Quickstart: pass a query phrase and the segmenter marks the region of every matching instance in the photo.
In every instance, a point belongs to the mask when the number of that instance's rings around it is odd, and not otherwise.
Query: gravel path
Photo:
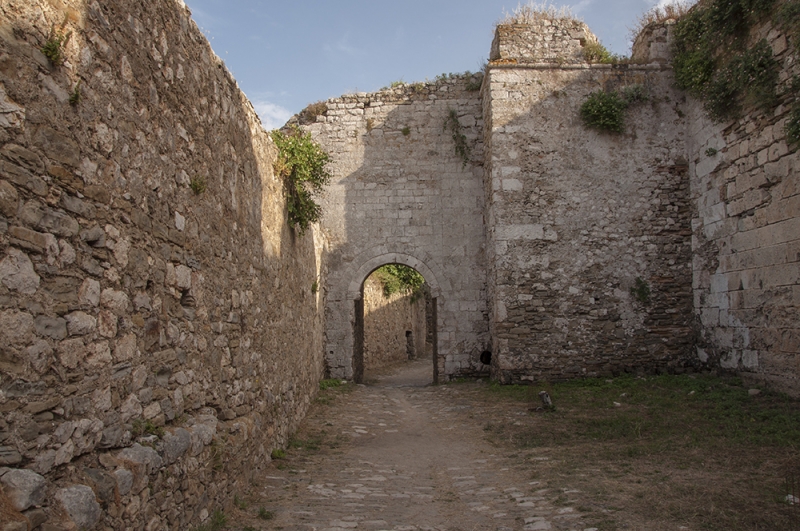
[[[368,386],[358,386],[353,392],[339,396],[331,406],[314,408],[300,433],[312,433],[323,429],[340,440],[339,448],[324,447],[301,458],[277,461],[264,480],[261,503],[275,512],[267,528],[290,530],[523,530],[589,530],[576,508],[552,502],[566,493],[543,489],[513,457],[503,455],[485,441],[483,429],[487,410],[474,402],[478,394],[447,385],[431,386],[429,362],[419,361],[406,365]]]

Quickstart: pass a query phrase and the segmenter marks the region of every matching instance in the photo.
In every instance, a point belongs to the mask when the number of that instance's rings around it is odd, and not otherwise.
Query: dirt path
[[[486,442],[483,427],[487,421],[468,395],[460,392],[457,386],[430,386],[430,365],[426,362],[414,362],[336,399],[332,405],[314,408],[299,433],[300,438],[325,431],[327,441],[336,440],[339,447],[321,444],[312,451],[291,451],[288,460],[277,460],[259,489],[263,489],[254,504],[263,506],[271,512],[269,521],[252,520],[249,524],[259,529],[315,530],[549,530],[588,530],[577,510],[569,505],[553,505],[552,501],[565,493],[544,489],[516,466],[513,457],[501,455]]]

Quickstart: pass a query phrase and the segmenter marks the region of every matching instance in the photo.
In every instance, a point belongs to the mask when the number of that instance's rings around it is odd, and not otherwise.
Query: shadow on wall
[[[55,9],[52,2],[24,0],[0,5],[0,173],[2,232],[0,337],[5,345],[0,362],[1,464],[35,471],[55,497],[37,501],[53,524],[65,514],[81,527],[92,527],[100,520],[113,529],[124,525],[187,528],[226,502],[288,437],[308,408],[322,372],[322,298],[311,286],[322,282],[322,239],[313,233],[299,238],[286,226],[282,187],[271,172],[276,151],[252,108],[183,7],[176,2],[130,3],[67,2]],[[61,65],[55,65],[39,51],[55,32],[71,32]],[[74,494],[94,488],[89,517],[70,504]],[[116,476],[133,479],[111,500],[101,488]],[[166,503],[140,502],[139,492],[146,486],[167,496]]]
[[[489,292],[492,303],[493,375],[503,383],[611,375],[627,372],[681,371],[692,363],[694,339],[692,301],[690,198],[680,99],[668,71],[632,65],[620,68],[596,65],[587,69],[490,67],[488,114],[494,122],[486,124],[487,146],[491,146],[492,162],[486,173],[487,216],[489,225]],[[591,92],[619,90],[637,86],[648,98],[626,110],[625,133],[618,134],[586,129],[578,111]],[[647,297],[637,298],[633,291],[639,278],[649,289]]]
[[[329,102],[327,114],[310,127],[316,139],[332,154],[334,178],[325,198],[325,229],[331,243],[329,267],[329,295],[326,313],[326,353],[332,373],[347,375],[352,369],[354,307],[349,286],[364,279],[356,278],[365,265],[385,256],[383,263],[395,262],[394,256],[409,258],[411,268],[428,268],[440,283],[437,294],[438,372],[447,378],[474,370],[480,353],[488,346],[488,323],[486,319],[483,205],[481,178],[481,110],[479,93],[466,91],[464,80],[401,87],[375,94],[346,96]],[[455,112],[472,147],[472,162],[466,163],[456,155],[450,132],[444,128],[451,111]]]

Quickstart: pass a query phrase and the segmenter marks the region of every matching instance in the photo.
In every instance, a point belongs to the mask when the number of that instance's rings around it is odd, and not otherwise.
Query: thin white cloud
[[[334,44],[327,43],[323,46],[323,50],[330,55],[341,55],[351,57],[362,57],[367,55],[365,51],[350,44],[349,34],[346,34]]]
[[[263,125],[266,130],[270,130],[278,128],[284,125],[293,114],[292,112],[285,108],[265,100],[252,100],[253,107],[261,119]]]
[[[571,7],[572,12],[578,15],[585,9],[595,1],[593,0],[582,0],[578,2],[578,3]]]

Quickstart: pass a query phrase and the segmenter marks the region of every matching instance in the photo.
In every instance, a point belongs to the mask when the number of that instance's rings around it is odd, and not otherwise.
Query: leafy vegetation
[[[44,45],[40,48],[41,52],[45,55],[52,65],[59,66],[63,63],[65,59],[63,54],[64,48],[72,35],[72,31],[64,32],[64,23],[58,29],[53,25],[47,40]]]
[[[647,282],[640,277],[635,278],[635,284],[630,288],[630,292],[639,302],[643,303],[647,303],[650,299],[651,291],[650,287]]]
[[[260,507],[258,511],[258,517],[263,520],[269,520],[273,519],[275,515],[274,514],[273,512],[268,510],[264,507]]]
[[[132,428],[131,433],[133,437],[138,437],[144,435],[154,435],[161,439],[165,434],[164,428],[156,425],[150,420],[135,419],[132,424]]]
[[[646,89],[643,85],[637,84],[623,87],[620,91],[596,91],[590,94],[580,108],[580,115],[585,125],[599,130],[620,133],[624,132],[625,111],[630,106],[650,99]]]
[[[207,188],[207,183],[205,177],[198,176],[191,179],[190,184],[190,188],[195,195],[199,195],[205,192]]]
[[[583,121],[586,126],[605,131],[620,133],[624,131],[624,112],[628,105],[624,98],[616,91],[607,92],[602,90],[591,93],[588,98],[580,107],[580,114]]]
[[[785,29],[791,40],[797,53],[800,54],[800,0],[791,0],[784,3],[778,11],[776,15],[776,22]]]
[[[787,140],[794,147],[800,147],[800,104],[796,103],[795,104],[786,123]]]
[[[607,64],[612,64],[618,62],[619,58],[610,52],[599,42],[591,42],[584,45],[583,52],[584,58],[588,63]]]
[[[388,297],[397,292],[414,294],[420,291],[425,281],[423,277],[414,268],[400,264],[388,264],[379,268],[373,273],[382,284],[384,296]]]
[[[285,450],[278,448],[272,450],[271,454],[271,458],[274,460],[283,459],[287,456]]]
[[[215,510],[212,514],[210,518],[207,523],[199,527],[195,528],[195,531],[220,531],[226,527],[227,523],[227,516],[220,510]]]
[[[458,112],[454,109],[450,109],[443,125],[443,131],[450,131],[454,144],[455,153],[462,161],[462,167],[466,166],[470,159],[471,150],[466,137],[463,132],[461,124],[458,119]]]
[[[343,385],[342,380],[338,379],[326,379],[319,382],[320,390],[327,390],[327,389],[339,387]]]
[[[304,133],[296,126],[285,131],[277,130],[271,132],[272,138],[279,150],[279,155],[274,167],[275,173],[283,179],[287,197],[288,222],[292,226],[298,226],[302,235],[312,223],[318,222],[322,214],[321,206],[314,201],[313,196],[322,192],[323,188],[330,181],[331,175],[326,167],[330,160],[329,155],[316,143],[312,140],[310,133]]]
[[[763,39],[754,45],[748,47],[747,38],[750,28],[771,13],[776,0],[714,0],[698,6],[684,15],[676,24],[675,31],[673,66],[677,85],[702,100],[709,115],[715,120],[720,121],[739,117],[744,106],[751,105],[766,110],[775,104],[779,65],[773,56],[769,44]]]
[[[82,96],[81,90],[80,85],[81,87],[81,81],[79,80],[71,92],[68,100],[70,105],[75,106],[79,104],[81,100]]]

